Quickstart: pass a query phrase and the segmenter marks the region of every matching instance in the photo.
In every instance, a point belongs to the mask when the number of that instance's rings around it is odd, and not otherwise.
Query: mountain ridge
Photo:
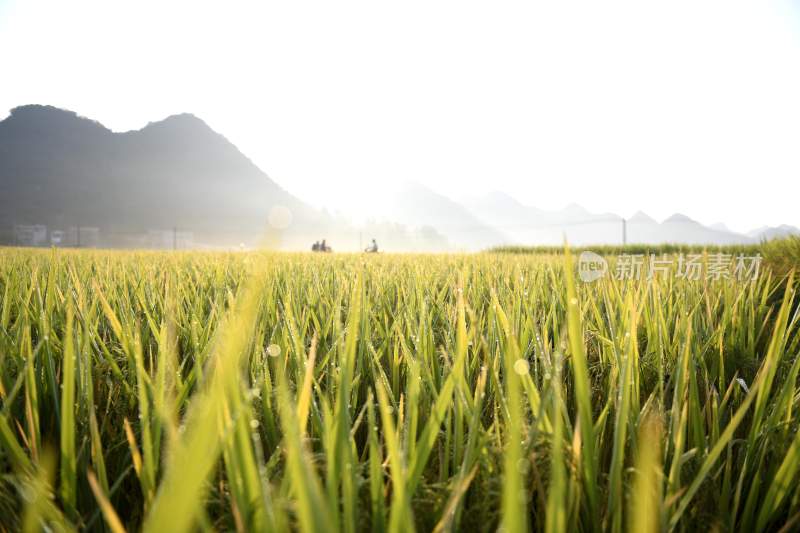
[[[283,244],[302,249],[318,237],[346,234],[356,241],[359,231],[323,209],[314,209],[276,183],[230,141],[193,113],[176,113],[133,130],[115,132],[100,123],[75,112],[50,106],[32,104],[15,107],[0,123],[0,231],[15,224],[44,224],[50,227],[97,226],[110,235],[139,235],[153,229],[179,229],[213,236],[220,241],[249,237],[251,243],[263,234],[272,210],[279,207],[290,211],[292,223],[280,231]],[[634,243],[682,242],[701,244],[717,244],[754,242],[800,232],[793,226],[762,227],[747,234],[735,233],[723,225],[706,226],[678,212],[659,222],[640,210],[626,220],[614,213],[594,213],[573,202],[558,210],[539,209],[501,190],[458,201],[409,179],[389,196],[385,187],[380,194],[389,201],[369,201],[379,207],[375,217],[383,220],[371,229],[388,241],[399,235],[399,241],[423,249],[479,249],[505,244],[562,244],[565,238],[573,244]],[[120,238],[110,245],[132,246],[137,243]]]
[[[263,233],[270,211],[277,206],[286,207],[307,226],[325,217],[287,192],[262,171],[233,144],[193,114],[183,113],[150,123],[138,130],[114,132],[97,122],[70,111],[48,106],[27,105],[14,108],[0,126],[0,224],[44,224],[55,227],[81,225],[102,227],[118,234],[142,232],[154,228],[179,228],[220,236],[235,233],[255,235]]]

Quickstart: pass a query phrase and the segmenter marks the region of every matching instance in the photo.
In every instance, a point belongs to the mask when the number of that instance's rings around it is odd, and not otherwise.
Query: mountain
[[[398,185],[383,183],[373,198],[363,198],[362,204],[373,211],[366,224],[356,227],[342,218],[310,207],[280,187],[224,137],[192,114],[174,115],[134,131],[118,133],[76,113],[48,106],[31,105],[14,108],[5,120],[0,121],[0,243],[11,242],[12,225],[46,225],[49,231],[99,227],[101,246],[147,246],[147,235],[154,233],[162,244],[178,236],[172,231],[193,232],[196,244],[257,244],[266,236],[272,246],[307,249],[314,240],[325,238],[338,250],[356,250],[375,237],[383,249],[398,251],[476,250],[506,244],[562,244],[565,238],[574,245],[622,243],[623,231],[629,243],[664,243],[727,244],[752,242],[800,232],[793,226],[763,227],[747,235],[735,233],[718,223],[709,228],[677,212],[660,223],[641,211],[626,220],[613,213],[593,213],[574,203],[557,210],[545,210],[527,205],[511,195],[498,191],[458,202],[412,180]]]
[[[628,243],[647,243],[651,244],[668,243],[703,244],[734,244],[752,242],[749,237],[733,232],[723,227],[707,227],[685,215],[676,213],[667,218],[660,224],[651,218],[647,221],[643,221],[639,223],[628,223]]]
[[[724,231],[729,232],[731,231],[725,223],[721,222],[717,222],[710,225],[709,228],[719,231]]]
[[[685,215],[679,213],[675,213],[663,221],[664,224],[693,224],[697,225],[698,223],[692,219]]]
[[[765,226],[748,232],[749,236],[759,241],[785,237],[792,235],[800,235],[800,228],[784,224],[779,226],[773,227]]]
[[[514,244],[527,245],[541,244],[560,245],[565,238],[573,245],[616,244],[623,242],[623,218],[613,213],[593,214],[579,205],[571,204],[560,210],[548,211],[525,205],[508,194],[493,192],[481,197],[466,198],[463,202],[466,207],[488,225],[507,233]],[[628,243],[652,243],[730,244],[756,242],[752,237],[732,232],[723,226],[707,227],[681,213],[674,214],[660,223],[642,211],[638,211],[625,221],[625,237]]]
[[[326,221],[325,215],[310,208],[281,188],[226,139],[198,118],[189,114],[174,115],[136,131],[115,133],[98,123],[68,111],[48,106],[30,105],[15,108],[0,124],[0,226],[8,227],[14,224],[44,224],[51,228],[66,228],[70,226],[92,226],[100,228],[108,240],[124,243],[129,237],[154,229],[178,229],[195,232],[212,241],[239,241],[244,238],[257,239],[262,235],[271,212],[277,208],[291,219],[284,236],[308,234]]]
[[[523,204],[508,194],[500,192],[493,192],[483,196],[463,199],[463,205],[488,225],[502,232],[515,244],[545,244],[558,245],[563,243],[565,236],[570,243],[601,242],[614,238],[619,239],[621,234],[620,217],[609,214],[593,214],[576,204],[570,204],[560,210],[548,211]]]
[[[654,219],[645,213],[641,211],[637,211],[634,215],[627,220],[628,223],[641,224],[654,224],[656,223],[655,219]]]
[[[428,188],[417,182],[408,181],[403,183],[389,195],[382,208],[382,215],[388,219],[412,227],[427,227],[434,228],[445,237],[454,246],[459,249],[476,250],[510,242],[509,238],[501,229],[495,228],[478,218],[467,208],[451,199]]]
[[[504,232],[511,236],[516,237],[519,232],[529,227],[545,224],[549,222],[548,214],[541,210],[525,205],[506,193],[498,191],[493,191],[484,196],[466,198],[461,202],[472,214],[488,225]]]

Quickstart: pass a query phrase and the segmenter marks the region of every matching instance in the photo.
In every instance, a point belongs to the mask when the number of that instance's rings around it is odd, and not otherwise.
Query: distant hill
[[[511,237],[515,239],[524,233],[527,228],[544,225],[550,222],[549,213],[536,208],[524,205],[512,196],[500,191],[493,191],[483,196],[466,198],[461,202],[473,215],[492,227],[500,228]]]
[[[195,244],[256,244],[266,235],[271,244],[283,248],[307,249],[314,240],[325,238],[337,249],[357,250],[376,237],[384,250],[400,251],[477,250],[505,244],[561,244],[565,238],[574,245],[622,243],[623,218],[613,213],[592,213],[573,203],[559,210],[545,210],[526,205],[502,191],[458,202],[417,182],[385,183],[361,203],[371,209],[369,222],[356,227],[345,218],[312,208],[280,187],[224,137],[192,114],[174,115],[135,131],[115,133],[97,122],[68,111],[49,106],[32,105],[17,107],[0,124],[0,244],[10,241],[11,227],[16,224],[43,224],[51,230],[83,226],[100,228],[100,246],[142,246],[152,230],[168,243],[171,229],[195,233]],[[626,220],[627,243],[735,244],[756,242],[800,232],[795,226],[762,227],[746,235],[730,231],[723,223],[705,226],[679,213],[660,223],[641,211]]]
[[[682,214],[676,213],[666,219],[660,224],[651,219],[647,221],[636,221],[632,219],[627,223],[628,242],[653,244],[668,243],[699,244],[743,244],[755,242],[748,236],[733,232],[722,225],[706,226]]]
[[[769,240],[787,237],[793,235],[797,236],[800,235],[800,228],[785,224],[774,227],[769,227],[765,226],[754,230],[748,233],[749,236],[757,240]]]
[[[584,243],[607,242],[611,239],[619,239],[621,234],[621,220],[618,216],[610,214],[592,214],[576,204],[571,204],[560,210],[548,211],[523,204],[506,193],[496,191],[481,197],[464,199],[464,205],[480,219],[490,226],[507,234],[514,244],[547,244],[554,245],[561,244],[565,237],[572,243]]]
[[[459,249],[476,250],[500,244],[510,243],[511,239],[500,230],[495,228],[478,218],[466,207],[449,198],[434,191],[417,182],[409,181],[400,185],[390,196],[381,207],[382,215],[386,218],[411,227],[427,227],[434,228],[449,240],[451,244]]]
[[[467,199],[462,202],[472,213],[489,226],[507,234],[516,245],[560,245],[565,238],[571,243],[576,245],[621,243],[623,231],[623,216],[611,213],[592,213],[575,204],[571,204],[560,210],[548,211],[525,205],[505,193],[493,192],[481,197]],[[723,226],[707,227],[681,214],[675,214],[660,223],[645,213],[639,211],[626,220],[627,243],[649,243],[726,244],[756,242],[753,237],[733,232]]]
[[[210,240],[239,242],[241,238],[257,239],[263,232],[272,209],[279,205],[290,211],[292,221],[286,233],[305,239],[326,222],[325,215],[310,208],[281,188],[227,140],[195,116],[188,114],[174,115],[136,131],[115,133],[98,123],[71,112],[48,106],[31,105],[16,108],[0,124],[0,227],[15,224],[44,224],[50,227],[99,226],[107,237],[124,240],[125,236],[153,229],[178,228],[195,232]]]

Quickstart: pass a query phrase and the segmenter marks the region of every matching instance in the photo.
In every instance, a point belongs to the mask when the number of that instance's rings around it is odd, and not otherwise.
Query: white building
[[[194,244],[193,232],[170,230],[149,230],[147,237],[147,244],[149,248],[160,249],[188,249],[193,248]]]
[[[48,244],[47,239],[47,227],[44,225],[14,225],[14,241],[16,245],[23,246],[45,246]]]
[[[50,234],[50,242],[51,246],[56,246],[54,247],[63,246],[66,242],[66,233],[62,230],[53,230]]]
[[[99,228],[95,227],[79,226],[81,227],[71,227],[67,230],[63,244],[65,246],[88,248],[96,248],[99,244]]]

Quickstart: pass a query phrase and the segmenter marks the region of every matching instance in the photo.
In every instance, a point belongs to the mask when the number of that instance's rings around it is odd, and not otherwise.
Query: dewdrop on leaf
[[[530,366],[527,360],[523,359],[518,359],[514,364],[513,368],[515,372],[519,375],[525,375],[529,373]]]
[[[267,348],[267,352],[269,356],[273,357],[277,357],[279,356],[281,352],[281,347],[276,344],[270,344]]]

